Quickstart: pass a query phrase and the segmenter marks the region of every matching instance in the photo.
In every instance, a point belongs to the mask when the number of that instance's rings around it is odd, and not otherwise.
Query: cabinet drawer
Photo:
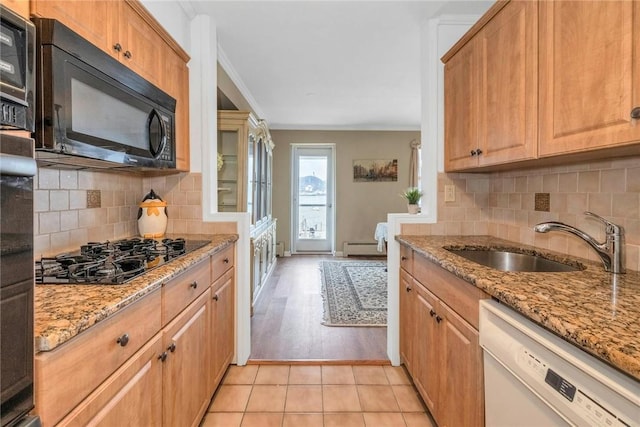
[[[404,245],[400,245],[400,266],[406,271],[410,274],[413,274],[413,250],[409,247]]]
[[[37,354],[35,359],[36,409],[44,425],[52,425],[56,423],[86,397],[161,329],[160,309],[161,305],[161,293],[156,291],[137,302],[92,327],[64,345],[52,351]]]
[[[203,292],[208,289],[211,283],[210,276],[210,261],[207,259],[192,267],[182,274],[163,285],[162,292],[162,324],[165,325],[169,322],[179,313],[199,296]]]
[[[479,300],[489,298],[491,297],[480,289],[447,271],[432,262],[421,256],[416,256],[413,265],[415,279],[450,307],[477,330],[479,323]]]
[[[235,244],[231,244],[224,249],[219,252],[214,254],[211,258],[211,283],[214,282],[224,274],[230,268],[234,265]]]

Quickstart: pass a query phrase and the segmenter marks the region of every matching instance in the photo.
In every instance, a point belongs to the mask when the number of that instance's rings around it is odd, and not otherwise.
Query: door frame
[[[335,256],[336,218],[336,143],[291,143],[291,165],[290,169],[291,173],[291,184],[290,193],[291,197],[290,210],[290,242],[291,254],[325,254],[329,253]],[[331,196],[331,200],[327,200],[332,206],[328,219],[331,223],[331,232],[326,236],[329,241],[330,245],[329,251],[298,251],[295,246],[297,227],[295,219],[297,216],[296,212],[297,206],[294,202],[294,185],[296,185],[296,172],[297,168],[296,161],[296,150],[301,149],[331,149],[330,159],[331,163],[330,177],[328,177]]]

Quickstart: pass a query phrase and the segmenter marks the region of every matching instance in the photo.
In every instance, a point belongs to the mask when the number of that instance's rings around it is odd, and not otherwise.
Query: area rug
[[[322,291],[324,303],[324,319],[323,324],[327,326],[386,326],[387,318],[387,274],[385,261],[321,261],[320,266],[322,281]]]

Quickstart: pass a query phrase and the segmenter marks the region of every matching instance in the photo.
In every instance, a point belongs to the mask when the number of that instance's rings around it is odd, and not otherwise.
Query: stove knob
[[[119,345],[120,343],[120,346],[124,347],[128,344],[129,340],[129,337],[126,333],[120,337],[116,340]]]

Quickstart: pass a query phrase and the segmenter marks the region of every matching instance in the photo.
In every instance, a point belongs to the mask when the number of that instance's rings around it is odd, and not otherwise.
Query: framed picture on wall
[[[398,174],[397,159],[388,159],[384,160],[353,160],[353,182],[392,182],[398,180]]]

